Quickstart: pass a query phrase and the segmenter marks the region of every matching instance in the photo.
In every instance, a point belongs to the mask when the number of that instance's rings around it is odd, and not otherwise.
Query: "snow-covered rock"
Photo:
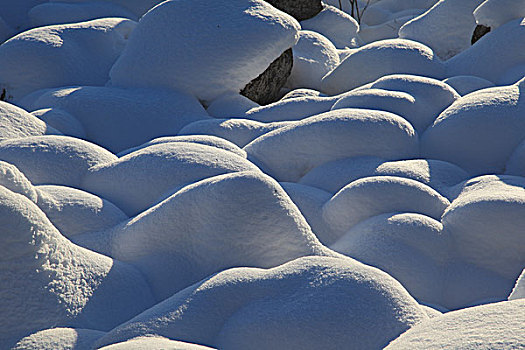
[[[131,20],[120,18],[105,18],[80,23],[57,25],[35,28],[17,35],[4,43],[0,47],[0,88],[5,90],[5,98],[9,101],[15,101],[32,92],[40,89],[72,85],[88,85],[103,86],[108,80],[108,74],[109,70],[126,45],[127,39],[137,23]]]
[[[38,194],[35,188],[23,173],[15,166],[7,162],[0,161],[0,185],[5,187],[13,192],[23,195],[32,201],[36,203],[37,202]]]
[[[229,118],[245,114],[249,110],[253,108],[259,107],[260,105],[244,96],[239,94],[240,93],[232,92],[230,93],[226,93],[215,99],[210,103],[206,110],[209,115],[218,118]]]
[[[318,14],[323,8],[321,0],[268,0],[267,2],[280,10],[285,12],[291,15],[295,18],[300,21],[308,19]]]
[[[173,350],[214,350],[215,348],[174,340],[158,336],[139,336],[126,341],[102,347],[100,350],[145,350],[143,349],[156,350],[168,349]]]
[[[477,24],[486,26],[493,30],[506,23],[513,20],[525,17],[525,1],[521,0],[484,0],[475,10],[473,14],[476,20]]]
[[[203,0],[184,0],[182,1],[166,1],[154,8],[142,17],[128,44],[110,72],[111,84],[116,86],[139,87],[161,87],[185,91],[204,101],[210,101],[229,91],[238,92],[248,83],[264,71],[280,55],[295,44],[300,26],[296,20],[261,0],[227,0],[210,2]]]
[[[63,134],[68,136],[72,136],[77,138],[86,139],[86,134],[84,128],[80,122],[73,116],[69,113],[59,108],[45,108],[33,111],[32,110],[31,114],[36,117],[43,121],[47,124],[58,130]]]
[[[110,344],[132,338],[144,332],[225,349],[380,349],[400,334],[414,325],[429,318],[422,309],[398,282],[383,272],[347,258],[332,258],[308,257],[293,261],[273,269],[236,268],[222,272],[182,291],[110,332],[97,343],[101,345]]]
[[[459,95],[463,96],[469,93],[487,88],[494,87],[494,83],[482,78],[474,76],[468,75],[459,75],[461,76],[456,76],[445,79],[443,82],[451,86]]]
[[[40,331],[25,337],[19,341],[13,346],[12,350],[40,350],[44,349],[63,350],[90,350],[98,339],[102,337],[105,333],[100,331],[86,329],[64,328],[60,327],[58,328],[53,328]]]
[[[21,138],[30,136],[53,135],[58,135],[62,133],[45,122],[32,115],[23,109],[9,103],[0,100],[0,140]]]
[[[327,162],[344,158],[368,155],[382,157],[386,159],[396,159],[411,158],[417,156],[418,150],[418,137],[411,125],[404,119],[394,114],[388,112],[362,109],[338,109],[301,120],[290,125],[267,133],[248,144],[244,149],[262,169],[280,181],[297,181],[309,171],[315,167]]]

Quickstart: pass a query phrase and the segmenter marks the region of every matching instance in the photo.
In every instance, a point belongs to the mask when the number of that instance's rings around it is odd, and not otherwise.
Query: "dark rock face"
[[[291,72],[293,63],[293,55],[291,47],[270,64],[268,68],[256,78],[249,83],[241,90],[240,94],[261,105],[264,105],[276,101],[279,97],[280,90],[286,82]]]
[[[489,32],[490,32],[491,28],[483,25],[477,25],[475,29],[471,40],[471,44],[473,44],[477,41],[483,36]]]
[[[323,8],[320,0],[265,0],[270,4],[280,10],[289,14],[295,18],[299,21],[305,20],[313,17],[319,13]]]

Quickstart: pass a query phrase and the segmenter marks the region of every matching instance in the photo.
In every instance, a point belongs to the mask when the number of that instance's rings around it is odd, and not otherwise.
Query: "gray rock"
[[[491,28],[483,25],[477,25],[473,33],[471,40],[471,44],[473,44],[479,40],[482,37],[489,32],[490,32]]]
[[[280,10],[289,14],[295,18],[299,21],[305,20],[313,17],[319,13],[323,8],[320,0],[265,0],[270,4]]]
[[[261,105],[264,105],[278,100],[280,96],[280,90],[286,82],[291,72],[293,63],[293,56],[292,49],[290,48],[273,61],[267,69],[256,78],[249,83],[241,90],[240,94]]]

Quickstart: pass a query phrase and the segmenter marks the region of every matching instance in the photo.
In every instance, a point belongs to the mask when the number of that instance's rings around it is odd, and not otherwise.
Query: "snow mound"
[[[109,200],[115,204],[131,217],[148,208],[177,187],[195,182],[211,176],[233,172],[250,170],[258,172],[258,168],[246,159],[229,151],[206,145],[188,142],[169,142],[150,146],[136,151],[115,160],[90,168],[82,182],[82,188]]]
[[[282,100],[300,97],[315,97],[313,96],[322,97],[326,97],[326,95],[321,93],[321,92],[316,90],[304,88],[299,88],[291,91],[285,94],[281,99]]]
[[[458,165],[473,175],[493,173],[503,173],[506,161],[523,139],[525,131],[525,120],[523,116],[525,109],[524,99],[519,97],[523,94],[523,87],[518,85],[496,87],[477,91],[462,97],[441,113],[432,126],[428,128],[421,138],[421,154],[426,157],[444,160]]]
[[[508,299],[510,300],[519,299],[525,299],[525,269],[524,269],[521,274],[518,278],[514,287]]]
[[[101,2],[108,3],[120,6],[127,9],[132,12],[138,17],[140,17],[150,9],[158,3],[162,2],[162,0],[96,0],[97,2]],[[94,0],[48,0],[52,3],[58,2],[56,3],[88,3]]]
[[[81,3],[70,3],[50,2],[41,4],[34,7],[27,13],[32,27],[38,27],[50,25],[71,23],[82,22],[95,19],[107,17],[113,17],[128,18],[137,22],[138,17],[128,10],[118,5],[99,1],[93,1]]]
[[[215,99],[210,103],[206,110],[208,114],[216,118],[230,118],[236,116],[242,115],[249,110],[253,108],[259,107],[260,105],[244,96],[236,92],[232,92],[230,93],[226,93]]]
[[[395,212],[405,212],[420,213],[439,220],[450,202],[433,189],[415,180],[392,176],[373,176],[356,180],[344,187],[331,198],[323,207],[323,217],[340,237],[355,225],[364,220],[380,214]]]
[[[401,214],[385,214],[373,217],[354,226],[330,247],[336,251],[356,259],[364,263],[378,268],[386,272],[400,282],[418,301],[436,305],[443,305],[443,291],[446,287],[445,267],[449,259],[450,236],[444,231],[441,223],[427,216],[409,213]]]
[[[313,31],[321,34],[332,42],[334,46],[338,48],[353,47],[359,46],[360,42],[357,33],[359,29],[359,25],[355,19],[348,14],[332,6],[324,6],[323,10],[318,14],[312,18],[300,22],[301,26],[303,30]]]
[[[140,145],[123,151],[117,154],[118,157],[121,157],[141,149],[143,149],[153,145],[177,142],[186,142],[200,144],[210,146],[231,152],[241,157],[246,158],[247,156],[246,152],[239,147],[233,143],[229,141],[219,137],[208,135],[187,135],[185,136],[169,136],[157,138]]]
[[[138,271],[132,267],[91,251],[78,247],[63,237],[36,205],[25,197],[0,186],[0,224],[2,231],[0,238],[0,307],[2,314],[0,321],[0,346],[7,340],[22,337],[33,332],[59,325],[100,330],[109,330],[152,305],[153,301],[149,288]]]
[[[104,252],[117,259],[131,263],[138,267],[146,277],[157,299],[161,300],[211,274],[229,267],[244,266],[273,267],[298,257],[309,255],[337,255],[319,243],[298,209],[275,180],[258,172],[238,172],[209,178],[182,188],[164,201],[115,228],[93,235],[84,237],[81,244],[87,246],[91,243],[94,250],[111,250]]]
[[[459,75],[461,76],[456,76],[445,79],[443,82],[449,85],[462,96],[478,90],[481,90],[486,88],[495,87],[494,83],[482,78],[474,76],[468,75]]]
[[[368,44],[377,41],[389,39],[395,39],[399,37],[398,32],[399,30],[404,24],[422,14],[425,10],[413,9],[411,10],[401,11],[400,13],[396,13],[391,15],[389,20],[380,24],[368,26],[369,25],[361,24],[359,32],[359,36],[365,44]]]
[[[475,9],[474,14],[477,24],[489,27],[493,30],[502,25],[513,20],[525,17],[525,2],[522,0],[485,0]]]
[[[416,325],[387,346],[384,350],[407,349],[427,349],[432,350],[445,349],[471,349],[476,348],[509,350],[521,348],[524,344],[523,327],[525,323],[525,300],[517,300],[515,301],[508,301],[474,307],[447,313],[440,317],[433,318]]]
[[[110,345],[100,348],[100,350],[142,350],[146,349],[155,350],[167,349],[174,350],[213,350],[214,348],[204,346],[180,341],[172,340],[164,337],[156,336],[141,336],[119,343]]]
[[[514,67],[521,65],[525,62],[525,52],[517,48],[525,44],[525,21],[521,19],[517,19],[503,25],[485,35],[471,47],[450,59],[446,63],[448,77],[459,75],[471,75],[480,77],[496,83],[504,76],[506,72]]]
[[[265,134],[253,141],[244,148],[250,157],[255,158],[258,164],[269,174],[280,181],[288,181],[295,182],[313,168],[327,162],[343,158],[367,155],[382,157],[388,159],[411,158],[417,155],[418,149],[418,137],[411,125],[404,119],[394,114],[388,112],[362,109],[338,109],[305,119]]]
[[[10,350],[40,350],[44,349],[63,350],[90,350],[96,341],[104,335],[104,332],[87,329],[61,328],[53,328],[40,331],[25,337],[16,343],[16,345]]]
[[[521,176],[525,176],[525,138],[515,149],[509,158],[506,164],[505,169],[505,174]]]
[[[444,226],[453,237],[458,254],[466,261],[477,266],[493,271],[514,282],[525,265],[525,236],[522,231],[525,226],[525,178],[512,176],[504,176],[488,175],[469,180],[462,184],[458,185],[459,194],[444,214],[442,220]]]
[[[58,108],[44,108],[31,112],[32,115],[38,118],[43,121],[47,124],[58,130],[65,135],[83,139],[87,138],[86,137],[85,131],[81,123],[74,117],[69,113]]]
[[[34,185],[47,184],[56,184],[79,188],[83,178],[91,167],[96,165],[114,161],[118,158],[108,151],[96,145],[86,141],[67,136],[49,135],[47,136],[38,136],[7,140],[0,142],[0,159],[15,165]]]
[[[431,48],[440,58],[445,60],[452,57],[471,46],[471,42],[472,34],[476,26],[476,21],[472,13],[484,0],[464,0],[460,1],[452,0],[439,0],[433,7],[423,14],[412,20],[404,24],[399,30],[399,37],[416,41],[423,43]]]
[[[195,98],[184,93],[174,91],[147,89],[127,89],[84,86],[53,89],[42,92],[37,98],[30,102],[26,102],[26,107],[31,110],[45,108],[58,108],[67,112],[76,118],[82,125],[88,140],[102,146],[115,153],[119,152],[130,147],[136,146],[160,136],[174,135],[187,124],[196,121],[209,118],[205,110]]]
[[[338,94],[352,89],[373,81],[385,75],[399,73],[420,75],[440,79],[444,74],[444,66],[439,58],[435,56],[431,49],[423,44],[413,41],[401,39],[392,39],[375,42],[364,46],[358,49],[345,59],[331,72],[323,78],[322,87],[322,91],[331,94]]]
[[[129,42],[110,72],[111,84],[118,86],[149,87],[161,87],[185,91],[202,100],[210,101],[229,91],[238,92],[248,83],[264,71],[280,55],[295,44],[300,26],[294,18],[276,9],[262,0],[227,0],[210,2],[205,0],[182,0],[178,1],[166,1],[155,7],[142,17]]]
[[[194,342],[223,349],[366,349],[381,348],[404,331],[429,317],[399,283],[384,272],[347,258],[305,257],[269,270],[250,268],[236,268],[222,272],[184,290],[108,333],[98,344],[110,344],[137,336],[137,331],[185,341]]]
[[[36,203],[38,196],[37,192],[34,187],[31,183],[21,171],[15,166],[7,162],[0,161],[0,186],[3,186],[13,192],[23,195],[32,201]]]
[[[39,196],[37,202],[38,207],[44,212],[51,222],[64,236],[69,237],[86,232],[103,230],[114,226],[128,219],[128,217],[118,208],[113,203],[89,193],[70,187],[51,185],[41,185],[36,187]]]
[[[435,4],[437,0],[381,0],[379,1],[371,1],[370,5],[362,15],[362,21],[368,25],[375,25],[383,23],[395,16],[398,16],[416,11],[423,12],[427,10]]]
[[[23,109],[6,102],[0,101],[0,140],[13,139],[31,136],[61,134],[59,131],[29,113]]]
[[[240,147],[243,147],[260,136],[269,132],[280,128],[284,126],[292,124],[294,122],[280,122],[264,123],[247,119],[209,119],[191,123],[180,130],[179,135],[208,135],[220,137],[233,143]]]
[[[293,65],[291,73],[286,85],[292,88],[309,88],[319,90],[321,87],[321,78],[336,67],[340,62],[339,56],[336,48],[331,41],[322,35],[312,31],[304,30],[299,32],[299,39],[297,43],[293,48]]]
[[[125,46],[128,37],[135,27],[135,22],[127,19],[117,18],[106,18],[86,22],[42,27],[29,30],[10,39],[0,46],[0,58],[3,62],[0,66],[0,88],[5,90],[6,100],[17,100],[30,93],[39,89],[72,85],[103,85],[107,82],[109,70]]]
[[[463,170],[453,164],[443,161],[428,159],[418,159],[394,161],[386,161],[380,158],[374,157],[358,157],[338,160],[323,164],[313,169],[300,179],[299,183],[319,188],[329,192],[334,193],[338,191],[349,183],[360,178],[371,176],[391,176],[402,177],[415,180],[431,187],[444,196],[448,197],[449,188],[469,178],[468,174]]]

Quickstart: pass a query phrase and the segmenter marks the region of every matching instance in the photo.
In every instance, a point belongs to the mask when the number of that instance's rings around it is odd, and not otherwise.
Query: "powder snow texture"
[[[222,269],[239,266],[273,267],[298,257],[309,255],[338,255],[320,244],[300,212],[280,186],[271,178],[258,172],[239,172],[210,178],[185,187],[156,206],[108,231],[85,238],[84,242],[94,244],[93,250],[110,250],[107,254],[123,261],[129,262],[139,267],[148,280],[158,300],[162,300],[193,283]]]
[[[62,350],[91,350],[95,342],[105,334],[104,332],[87,329],[61,328],[53,328],[34,333],[20,340],[11,350],[41,350],[45,349]]]
[[[318,33],[311,31],[304,30],[299,32],[299,39],[297,43],[293,48],[293,64],[291,73],[286,85],[291,88],[309,88],[319,90],[321,86],[321,79],[328,73],[336,67],[340,62],[336,47],[324,36]]]
[[[36,28],[22,33],[10,39],[0,46],[0,89],[6,89],[6,100],[17,100],[31,92],[45,88],[73,85],[103,85],[107,82],[109,70],[126,44],[127,38],[135,27],[135,21],[119,18],[107,18],[85,22]]]
[[[58,130],[63,134],[69,136],[85,139],[86,137],[85,131],[82,125],[77,119],[67,112],[62,110],[58,108],[44,108],[31,112],[32,115],[36,117]]]
[[[515,301],[508,301],[474,307],[447,313],[442,316],[425,321],[409,330],[387,346],[384,350],[409,349],[427,349],[431,350],[446,349],[481,349],[485,350],[494,349],[509,350],[522,348],[525,343],[525,334],[522,329],[525,322],[525,300],[517,300]]]
[[[82,188],[96,194],[113,202],[127,214],[131,216],[135,215],[154,204],[170,191],[174,190],[180,186],[192,183],[208,177],[233,172],[250,170],[255,171],[260,170],[248,160],[229,151],[210,146],[188,142],[172,142],[170,143],[156,144],[133,152],[114,161],[99,165],[91,168],[82,181]]]
[[[213,350],[214,348],[204,346],[180,341],[173,340],[166,338],[158,336],[144,336],[138,337],[120,343],[109,345],[99,349],[100,350],[141,350],[148,349],[153,350],[157,349],[159,350],[163,349],[178,350]]]
[[[517,19],[503,25],[485,35],[471,47],[450,59],[446,63],[448,76],[465,75],[472,75],[480,77],[496,83],[509,70],[525,62],[525,51],[517,49],[525,45],[525,20]]]
[[[525,132],[525,101],[522,97],[525,84],[500,87],[495,87],[477,91],[462,97],[441,113],[432,126],[428,128],[421,138],[421,153],[424,157],[444,160],[456,164],[464,169],[472,175],[496,173],[503,173],[506,161],[523,139]]]
[[[510,21],[524,17],[525,17],[525,0],[485,0],[482,4],[475,9],[474,14],[477,24],[484,25],[491,28],[493,30],[502,25]]]
[[[23,109],[6,102],[0,101],[0,140],[20,138],[30,136],[37,136],[49,134],[60,134],[59,131],[40,120]]]
[[[7,140],[0,142],[0,159],[15,165],[34,185],[47,184],[54,184],[72,187],[79,187],[83,178],[92,166],[117,160],[118,158],[108,151],[96,145],[86,141],[66,136],[49,135],[47,136],[38,136]]]
[[[28,16],[33,27],[39,27],[48,25],[61,24],[80,22],[107,17],[115,17],[128,18],[137,22],[138,17],[128,10],[117,5],[105,2],[94,1],[74,4],[62,3],[57,3],[53,2],[40,4],[34,7],[28,12]]]
[[[514,288],[508,299],[510,300],[519,299],[524,299],[525,297],[525,268],[517,280]]]
[[[349,183],[360,178],[371,176],[391,176],[402,177],[415,180],[431,187],[444,196],[448,197],[449,188],[469,178],[468,174],[460,168],[450,163],[442,161],[429,159],[418,159],[394,161],[386,161],[380,158],[374,157],[359,157],[338,160],[323,164],[313,169],[300,179],[299,183],[319,188],[329,192],[334,193],[338,191]]]
[[[402,39],[391,39],[376,42],[366,45],[358,49],[344,60],[330,73],[323,78],[322,91],[331,94],[336,94],[344,92],[373,81],[385,75],[397,73],[412,74],[435,78],[441,78],[444,74],[444,67],[440,59],[436,57],[430,48],[418,42]]]
[[[450,202],[433,189],[415,180],[393,176],[374,176],[360,179],[352,182],[335,194],[323,207],[323,217],[340,237],[355,225],[364,220],[380,214],[395,212],[407,212],[420,213],[439,220]]]
[[[53,224],[64,236],[69,237],[86,232],[103,230],[114,226],[129,218],[122,211],[109,201],[86,192],[70,187],[51,185],[43,185],[36,187],[39,196],[37,202],[38,207],[42,210]]]
[[[100,330],[109,330],[152,305],[153,300],[149,288],[138,271],[130,266],[113,260],[107,257],[76,246],[62,236],[37,206],[27,198],[0,186],[0,225],[2,232],[0,239],[1,252],[0,257],[0,309],[2,313],[0,320],[0,347],[4,348],[6,339],[24,336],[35,331],[56,326],[67,326]]]
[[[21,171],[15,166],[9,163],[0,160],[0,185],[5,187],[13,192],[23,195],[32,201],[36,203],[37,202],[38,194],[34,187],[31,183]]]
[[[86,134],[86,139],[102,146],[115,153],[119,152],[127,148],[139,145],[156,137],[176,134],[186,124],[196,121],[209,118],[205,110],[193,96],[176,91],[145,89],[128,89],[86,86],[54,89],[43,92],[40,96],[26,105],[30,110],[45,108],[58,108],[71,114],[81,123]]]
[[[247,268],[238,268],[225,271],[186,289],[115,329],[100,340],[99,344],[108,344],[131,338],[141,333],[156,334],[175,339],[203,344],[223,349],[379,349],[404,331],[429,317],[398,282],[385,273],[348,258],[307,257],[296,260],[270,270]]]
[[[442,59],[446,60],[471,46],[471,42],[472,34],[476,26],[476,22],[472,13],[483,0],[440,0],[428,11],[416,18],[404,24],[399,30],[399,37],[416,41],[423,43],[428,46]]]
[[[280,55],[295,44],[300,26],[296,20],[261,0],[225,0],[212,2],[205,0],[180,0],[163,2],[143,16],[124,51],[111,70],[111,84],[119,86],[162,87],[182,90],[191,94],[202,100],[210,101],[228,91],[238,92],[248,83],[259,75]]]
[[[313,168],[327,162],[344,158],[367,155],[393,159],[411,158],[417,155],[418,149],[418,137],[411,125],[404,119],[394,114],[388,112],[360,109],[339,109],[308,118],[268,133],[254,140],[244,148],[250,157],[255,158],[258,165],[262,167],[264,171],[280,181],[296,182],[304,175]]]
[[[325,6],[321,12],[312,18],[300,22],[302,29],[319,33],[330,40],[336,48],[354,47],[359,46],[360,42],[357,33],[359,29],[359,25],[355,19],[348,14],[332,6]]]
[[[246,119],[209,119],[191,123],[180,130],[179,135],[213,135],[227,140],[235,144],[240,147],[243,147],[260,136],[271,131],[293,123],[294,122],[280,122],[264,123]]]
[[[445,79],[443,82],[451,86],[459,95],[463,96],[469,93],[479,90],[495,86],[494,83],[482,78],[474,76],[468,75],[459,75],[461,76],[456,76]]]

